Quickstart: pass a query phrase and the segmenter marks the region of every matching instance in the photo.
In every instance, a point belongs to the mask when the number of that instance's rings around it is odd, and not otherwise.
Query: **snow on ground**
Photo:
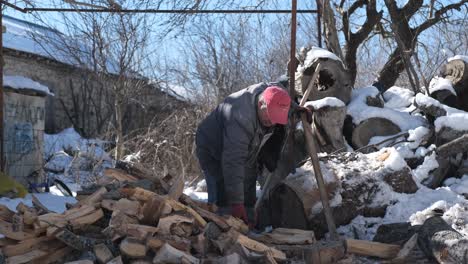
[[[78,201],[73,197],[60,196],[49,193],[37,193],[34,194],[43,205],[50,210],[54,212],[61,213],[66,210],[65,203],[70,203],[74,204]],[[16,211],[16,206],[21,202],[28,206],[32,206],[32,195],[28,194],[25,198],[19,198],[11,199],[3,197],[0,198],[0,204],[5,205],[11,210]]]
[[[21,76],[10,76],[4,75],[3,78],[3,82],[4,86],[13,88],[14,89],[29,89],[37,91],[45,94],[54,96],[54,94],[50,92],[49,88],[48,87],[43,85],[28,78]]]
[[[73,128],[68,128],[57,134],[51,135],[46,134],[44,138],[45,145],[44,150],[44,158],[47,162],[45,167],[51,177],[57,178],[72,186],[74,191],[79,190],[80,186],[92,183],[99,177],[105,168],[112,167],[113,160],[110,156],[104,149],[106,142],[99,140],[82,138]]]

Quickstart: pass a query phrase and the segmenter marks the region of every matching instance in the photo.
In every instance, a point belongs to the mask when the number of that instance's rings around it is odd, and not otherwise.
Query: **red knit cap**
[[[284,125],[288,123],[288,113],[290,106],[291,100],[287,92],[283,89],[277,86],[270,86],[265,89],[263,93],[263,98],[267,106],[267,112],[271,122],[274,124],[280,124]]]

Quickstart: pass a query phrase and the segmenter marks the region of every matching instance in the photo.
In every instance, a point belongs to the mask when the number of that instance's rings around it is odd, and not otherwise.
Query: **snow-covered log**
[[[396,193],[413,193],[417,191],[417,187],[412,177],[410,170],[402,158],[394,149],[385,149],[379,152],[370,154],[346,153],[329,156],[322,160],[321,167],[334,218],[337,225],[347,224],[359,214],[366,216],[383,216],[387,205],[391,203],[392,197],[396,197]],[[291,228],[312,229],[319,238],[327,231],[327,227],[321,204],[319,192],[313,173],[313,166],[308,162],[294,173],[289,176],[273,189],[270,198],[270,205],[272,225]]]
[[[426,220],[419,231],[418,244],[422,251],[429,257],[434,258],[440,263],[468,263],[468,239],[448,225],[441,216],[435,216]]]

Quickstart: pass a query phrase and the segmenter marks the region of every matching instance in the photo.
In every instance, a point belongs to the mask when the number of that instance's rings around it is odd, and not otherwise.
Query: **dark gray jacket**
[[[214,159],[219,160],[221,164],[227,200],[231,204],[244,202],[244,179],[256,179],[256,161],[258,153],[261,147],[268,139],[271,133],[260,125],[257,115],[257,109],[258,95],[264,91],[267,87],[273,85],[273,83],[260,83],[244,89],[230,95],[211,112],[199,125],[197,131],[197,147],[205,149],[211,154]],[[279,83],[274,83],[274,85],[282,87]]]

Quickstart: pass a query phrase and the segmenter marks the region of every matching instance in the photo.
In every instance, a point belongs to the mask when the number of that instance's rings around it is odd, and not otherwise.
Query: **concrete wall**
[[[5,48],[5,62],[4,75],[22,75],[47,86],[56,95],[47,97],[45,105],[46,112],[45,121],[45,133],[55,133],[72,126],[84,136],[90,137],[101,136],[115,129],[110,125],[114,111],[112,96],[109,85],[113,76],[97,77],[90,72],[61,63],[34,55]],[[180,107],[183,103],[152,87],[146,87],[137,100],[125,112],[124,131],[128,132],[146,125],[150,122],[165,118],[174,107]],[[104,78],[109,78],[109,82],[102,82]]]
[[[7,174],[19,182],[27,186],[27,182],[37,182],[42,175],[41,170],[43,166],[43,150],[45,117],[45,97],[25,95],[13,92],[4,92],[4,98],[5,102],[4,107],[4,136],[5,134],[4,149]]]

